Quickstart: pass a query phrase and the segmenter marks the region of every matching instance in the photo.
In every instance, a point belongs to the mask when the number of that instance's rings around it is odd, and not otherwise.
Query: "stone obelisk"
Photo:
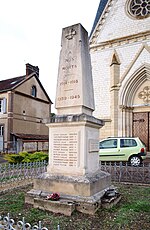
[[[93,214],[100,206],[101,198],[105,191],[111,184],[110,175],[101,171],[99,167],[99,130],[104,124],[104,122],[92,116],[92,112],[94,111],[94,98],[92,77],[90,56],[89,52],[88,35],[87,31],[83,28],[81,24],[76,24],[62,30],[62,39],[61,43],[62,47],[60,54],[55,106],[57,110],[57,115],[52,118],[51,123],[47,124],[49,128],[49,163],[47,169],[47,173],[43,174],[34,181],[34,189],[30,192],[30,196],[37,193],[44,194],[57,192],[60,193],[62,199],[68,200],[74,204],[75,209],[82,212]],[[36,207],[40,207],[40,197],[38,202],[36,198]],[[49,205],[49,210],[55,211],[51,208],[54,203]],[[61,199],[57,206],[61,205]],[[34,204],[35,200],[30,201]],[[58,208],[54,209],[57,212]],[[68,206],[66,204],[66,211]],[[69,212],[71,213],[73,209]]]
[[[79,24],[63,29],[62,34],[62,48],[60,54],[60,58],[58,76],[56,94],[56,103],[55,103],[58,115],[69,114],[80,114],[84,113],[90,115],[91,115],[94,110],[94,101],[93,84],[92,77],[90,56],[89,51],[88,38],[87,31],[83,29],[83,27]]]

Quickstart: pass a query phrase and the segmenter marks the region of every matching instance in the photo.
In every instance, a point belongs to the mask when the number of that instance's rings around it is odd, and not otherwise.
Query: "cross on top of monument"
[[[68,40],[72,39],[75,34],[76,36],[76,31],[74,29],[70,29],[69,33],[65,36]]]

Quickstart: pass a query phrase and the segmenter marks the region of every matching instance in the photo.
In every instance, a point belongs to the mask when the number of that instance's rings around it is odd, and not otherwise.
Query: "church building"
[[[90,44],[90,50],[92,66],[93,82],[94,86],[95,106],[94,116],[105,121],[105,125],[101,130],[100,138],[102,139],[111,136],[124,136],[128,137],[137,136],[146,144],[148,150],[150,151],[150,0],[100,0],[99,5],[89,40]]]

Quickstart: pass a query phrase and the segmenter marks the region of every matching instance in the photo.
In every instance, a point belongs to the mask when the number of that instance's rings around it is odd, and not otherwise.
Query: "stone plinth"
[[[46,192],[50,192],[52,193],[57,192],[61,194],[65,194],[68,196],[75,196],[90,197],[109,187],[111,185],[110,174],[103,172],[99,170],[94,174],[88,175],[75,177],[69,176],[64,176],[52,175],[48,173],[41,174],[38,178],[34,180],[34,190],[38,190]]]
[[[58,213],[58,212],[66,215],[70,215],[75,209],[81,212],[90,214],[94,214],[101,205],[101,199],[107,189],[111,187],[111,181],[110,174],[98,170],[95,174],[87,175],[78,177],[66,176],[60,176],[52,175],[48,173],[41,174],[39,177],[34,180],[34,188],[26,194],[25,203],[29,203],[34,205],[34,207],[43,208],[46,210],[52,211]],[[54,193],[56,192],[60,194],[60,201],[55,203],[46,201],[45,200],[48,194]],[[66,211],[62,211],[61,207],[65,207]],[[42,198],[44,203],[42,205]]]

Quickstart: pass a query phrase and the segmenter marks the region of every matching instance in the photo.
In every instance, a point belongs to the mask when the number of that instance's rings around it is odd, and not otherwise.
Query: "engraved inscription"
[[[77,78],[76,80],[73,80],[60,82],[60,86],[70,85],[75,84],[79,83],[78,82]]]
[[[73,55],[71,51],[70,51],[66,54],[65,58],[64,65],[63,64],[61,68],[62,68],[63,79],[66,81],[69,77],[69,80],[72,76],[73,78],[77,68],[77,57]]]
[[[89,142],[89,152],[98,152],[99,150],[99,140],[95,139],[90,139]]]
[[[75,68],[77,68],[77,65],[71,65],[67,66],[63,66],[62,69],[62,70],[66,71],[64,70],[69,70]]]
[[[77,101],[81,100],[80,99],[80,95],[77,93],[79,92],[78,90],[80,83],[78,78],[78,74],[76,73],[77,69],[77,57],[71,52],[73,51],[68,51],[65,57],[64,63],[61,68],[62,70],[62,75],[61,79],[59,83],[60,92],[61,92],[57,98],[57,100],[60,104],[63,103],[67,104],[71,102],[72,104],[72,100]]]
[[[54,134],[53,148],[53,165],[56,166],[77,167],[78,157],[78,140],[77,142],[78,137],[78,133],[72,132],[70,133],[68,133]]]
[[[63,97],[58,97],[58,101],[68,100],[73,99],[79,99],[80,97],[80,95],[73,95],[66,97],[67,96]]]

